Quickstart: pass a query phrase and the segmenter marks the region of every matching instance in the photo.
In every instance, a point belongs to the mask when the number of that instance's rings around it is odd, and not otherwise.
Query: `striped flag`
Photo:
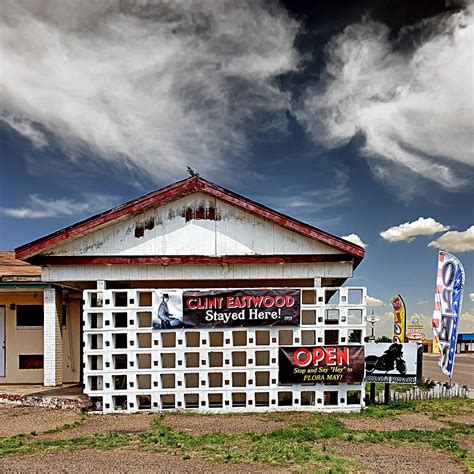
[[[439,365],[443,373],[451,377],[453,372],[454,361],[461,308],[465,275],[464,269],[461,263],[455,256],[445,252],[440,251],[438,257],[438,262],[434,310],[432,324],[435,342],[439,349],[440,354]]]

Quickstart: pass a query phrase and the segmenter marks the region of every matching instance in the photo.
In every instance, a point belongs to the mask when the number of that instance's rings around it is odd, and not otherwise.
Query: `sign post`
[[[389,404],[390,400],[390,383],[385,383],[384,390],[384,404]]]
[[[367,317],[367,321],[371,323],[371,334],[369,337],[369,341],[374,342],[375,342],[375,338],[374,327],[375,323],[380,319],[373,314],[373,309],[372,311],[372,315]],[[373,405],[375,404],[376,388],[375,383],[370,383],[370,388],[369,403]]]

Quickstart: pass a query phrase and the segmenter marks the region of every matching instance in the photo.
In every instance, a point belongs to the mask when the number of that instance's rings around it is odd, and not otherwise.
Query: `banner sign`
[[[222,290],[184,291],[182,297],[184,327],[228,327],[251,326],[298,326],[300,322],[300,289],[239,289],[237,290]]]
[[[402,344],[396,343],[366,343],[365,366],[366,371],[365,382],[376,382],[406,384],[416,384],[421,383],[422,375],[422,366],[423,348],[421,344],[407,343]]]
[[[438,363],[443,373],[452,378],[456,348],[457,336],[461,311],[462,300],[465,277],[464,269],[461,263],[455,256],[445,252],[440,251],[438,257],[438,261],[434,308],[432,324],[435,342],[439,350],[440,358]]]
[[[286,347],[279,347],[279,384],[315,383],[334,382],[345,383],[354,383],[363,381],[364,373],[364,347],[360,345],[352,345],[348,346]]]
[[[404,343],[406,334],[406,315],[405,304],[401,296],[398,295],[391,299],[391,303],[394,309],[394,331],[393,342],[400,343]]]

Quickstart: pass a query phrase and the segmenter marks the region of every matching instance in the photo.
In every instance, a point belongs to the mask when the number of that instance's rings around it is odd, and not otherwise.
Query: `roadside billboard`
[[[421,383],[422,373],[422,366],[423,348],[421,344],[407,343],[402,344],[394,343],[367,343],[365,350],[365,382],[375,382],[405,384],[416,384]]]
[[[353,383],[362,382],[364,377],[364,346],[360,345],[353,345],[341,346],[282,347],[279,348],[279,384],[317,383],[332,382],[345,383]]]
[[[407,324],[407,328],[406,339],[410,342],[422,342],[426,337],[423,331],[423,325],[419,321],[418,317],[413,317],[412,321]]]

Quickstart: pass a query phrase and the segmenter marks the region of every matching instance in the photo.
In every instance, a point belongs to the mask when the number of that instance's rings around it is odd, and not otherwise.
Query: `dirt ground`
[[[164,424],[174,429],[195,434],[227,433],[234,434],[250,432],[265,433],[288,426],[308,422],[308,413],[280,413],[222,416],[197,416],[169,414],[161,418],[158,414],[110,415],[96,415],[88,414],[81,424],[62,429],[65,424],[73,424],[81,419],[79,411],[26,407],[7,405],[0,405],[0,436],[5,437],[36,432],[27,442],[42,440],[73,438],[96,434],[123,433],[139,433],[149,430],[153,421],[158,418]],[[0,472],[118,472],[231,472],[276,472],[275,467],[258,464],[214,464],[194,455],[189,459],[171,454],[138,452],[135,446],[134,450],[119,450],[109,451],[79,450],[71,452],[52,452],[10,456],[0,459]],[[386,443],[352,443],[332,440],[328,448],[329,452],[353,459],[363,467],[363,472],[381,472],[385,473],[406,472],[444,472],[455,473],[462,472],[458,464],[447,454],[428,449],[419,449],[402,446],[398,448]],[[440,420],[432,420],[424,413],[400,414],[394,418],[370,418],[340,417],[346,428],[354,430],[367,429],[386,431],[409,429],[435,430],[447,427],[447,421],[455,421],[463,423],[473,423],[474,415],[470,414],[444,417]],[[472,449],[472,440],[467,439],[461,444],[468,449]],[[60,430],[52,433],[45,433],[49,430]]]
[[[454,422],[467,424],[472,425],[474,425],[474,414],[470,414],[466,413],[464,414],[445,417],[442,418],[443,421],[450,421]]]
[[[358,430],[394,431],[415,429],[422,430],[435,430],[444,428],[447,426],[439,421],[431,420],[427,415],[419,413],[414,413],[412,414],[401,414],[394,418],[387,419],[385,418],[343,418],[341,420],[347,429]]]
[[[9,437],[21,434],[28,434],[34,431],[38,433],[60,428],[66,424],[73,423],[79,419],[79,411],[29,407],[10,405],[0,405],[0,437]]]
[[[37,433],[36,440],[62,439],[95,434],[124,433],[136,433],[146,431],[150,428],[152,421],[158,416],[153,414],[113,415],[88,415],[83,423],[54,433],[46,433],[47,431],[60,429],[66,424],[72,424],[80,419],[80,413],[76,411],[16,406],[12,405],[0,405],[0,437],[9,437],[21,434]],[[219,416],[197,417],[170,414],[163,418],[162,422],[171,428],[195,434],[206,434],[218,432],[229,434],[245,433],[249,432],[266,433],[287,426],[290,422],[257,415],[238,415],[229,417]],[[292,424],[298,420],[291,420]]]
[[[85,473],[90,472],[131,473],[182,472],[205,473],[256,473],[285,472],[277,470],[273,467],[256,464],[216,464],[204,461],[198,458],[184,459],[178,456],[125,450],[104,452],[89,450],[79,450],[74,452],[60,453],[34,454],[19,456],[12,456],[0,459],[0,472],[5,473],[31,472],[42,473]]]
[[[112,433],[118,433],[122,434],[131,433],[140,433],[149,430],[150,426],[156,415],[143,413],[130,415],[125,414],[97,415],[88,415],[84,421],[79,425],[54,433],[45,433],[34,437],[35,440],[65,439],[96,434],[105,435]]]
[[[235,415],[228,417],[219,416],[221,417],[211,416],[201,417],[173,415],[168,415],[162,421],[163,424],[174,429],[195,434],[208,434],[217,433],[234,434],[254,432],[257,433],[267,433],[288,426],[288,422],[276,421],[262,416],[254,415]]]
[[[441,472],[453,474],[456,473],[463,473],[463,471],[450,457],[445,454],[430,450],[425,450],[402,447],[393,447],[387,444],[356,443],[344,442],[337,442],[335,446],[335,452],[342,456],[351,458],[356,460],[363,468],[363,473],[381,473],[388,474],[421,472],[419,473],[437,473]]]

